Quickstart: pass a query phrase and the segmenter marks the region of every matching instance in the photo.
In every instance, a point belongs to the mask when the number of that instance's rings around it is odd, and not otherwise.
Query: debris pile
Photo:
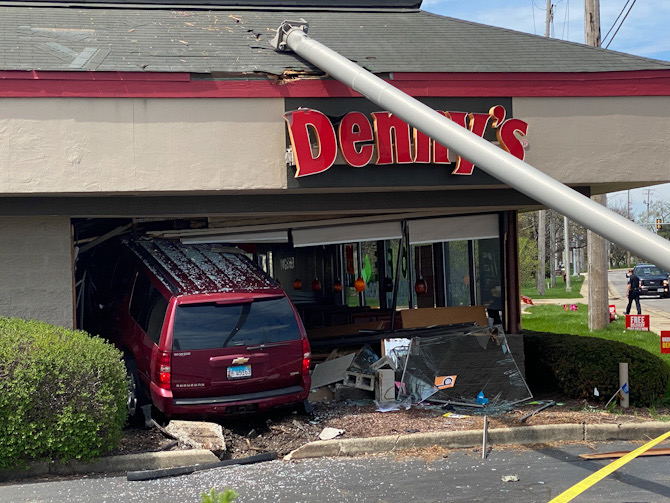
[[[483,414],[509,409],[512,405],[533,397],[509,347],[502,326],[479,326],[475,324],[458,325],[399,330],[388,334],[394,337],[381,340],[381,355],[376,354],[367,343],[358,348],[335,348],[324,362],[316,365],[312,374],[312,387],[309,399],[311,402],[374,399],[380,411],[396,410],[420,403],[436,405],[447,408],[461,407],[479,409]]]

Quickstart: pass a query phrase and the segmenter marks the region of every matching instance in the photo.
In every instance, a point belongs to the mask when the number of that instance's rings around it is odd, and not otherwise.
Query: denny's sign
[[[327,170],[334,164],[339,152],[346,163],[354,167],[363,167],[370,164],[383,165],[416,163],[454,165],[452,175],[471,175],[475,165],[457,155],[454,161],[450,160],[449,150],[389,112],[374,112],[370,114],[372,121],[363,113],[354,111],[347,113],[335,127],[326,115],[314,109],[299,109],[283,114],[287,124],[296,168],[296,178],[321,173]],[[494,129],[499,145],[517,158],[524,160],[528,124],[521,120],[507,117],[504,106],[497,105],[491,108],[488,113],[477,113],[438,111],[448,118],[482,138],[489,127]]]

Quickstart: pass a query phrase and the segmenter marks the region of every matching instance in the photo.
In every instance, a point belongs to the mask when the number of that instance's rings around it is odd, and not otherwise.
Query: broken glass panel
[[[476,400],[481,392],[487,401],[484,408],[497,407],[530,399],[532,395],[522,375],[510,350],[504,332],[500,326],[495,327],[465,327],[460,331],[445,329],[444,333],[411,339],[402,379],[407,394],[416,402],[426,400],[438,403],[449,403],[468,404],[478,408],[483,405]]]

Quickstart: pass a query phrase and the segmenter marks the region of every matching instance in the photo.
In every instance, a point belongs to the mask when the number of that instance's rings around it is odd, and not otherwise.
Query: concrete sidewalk
[[[650,315],[650,331],[660,336],[661,331],[670,331],[670,313],[649,307],[645,303],[646,298],[641,298],[642,313]],[[555,305],[576,304],[588,304],[588,274],[582,273],[585,279],[581,286],[580,293],[583,298],[557,299],[533,299],[533,303],[536,305],[557,304]],[[615,306],[616,312],[619,317],[623,317],[627,306],[628,300],[624,292],[620,292],[617,288],[608,283],[608,290],[609,304]],[[528,307],[527,304],[522,307]]]

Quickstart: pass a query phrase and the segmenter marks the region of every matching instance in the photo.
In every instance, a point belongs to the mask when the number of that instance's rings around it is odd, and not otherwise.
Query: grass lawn
[[[588,329],[588,306],[583,304],[577,304],[578,311],[565,311],[561,305],[537,305],[526,308],[522,320],[522,325],[524,329],[540,332],[562,333],[593,337],[621,342],[641,348],[661,358],[670,367],[670,354],[660,354],[660,340],[659,335],[652,332],[632,331],[625,331],[625,317],[621,316],[605,329],[592,331]],[[670,382],[664,400],[670,402]]]
[[[521,295],[529,297],[533,299],[537,298],[552,299],[560,298],[561,299],[565,298],[574,299],[583,298],[581,294],[579,293],[584,280],[584,276],[571,276],[571,291],[567,292],[565,289],[565,283],[561,277],[556,278],[556,288],[545,288],[545,295],[538,295],[535,284],[522,286],[521,291]]]

